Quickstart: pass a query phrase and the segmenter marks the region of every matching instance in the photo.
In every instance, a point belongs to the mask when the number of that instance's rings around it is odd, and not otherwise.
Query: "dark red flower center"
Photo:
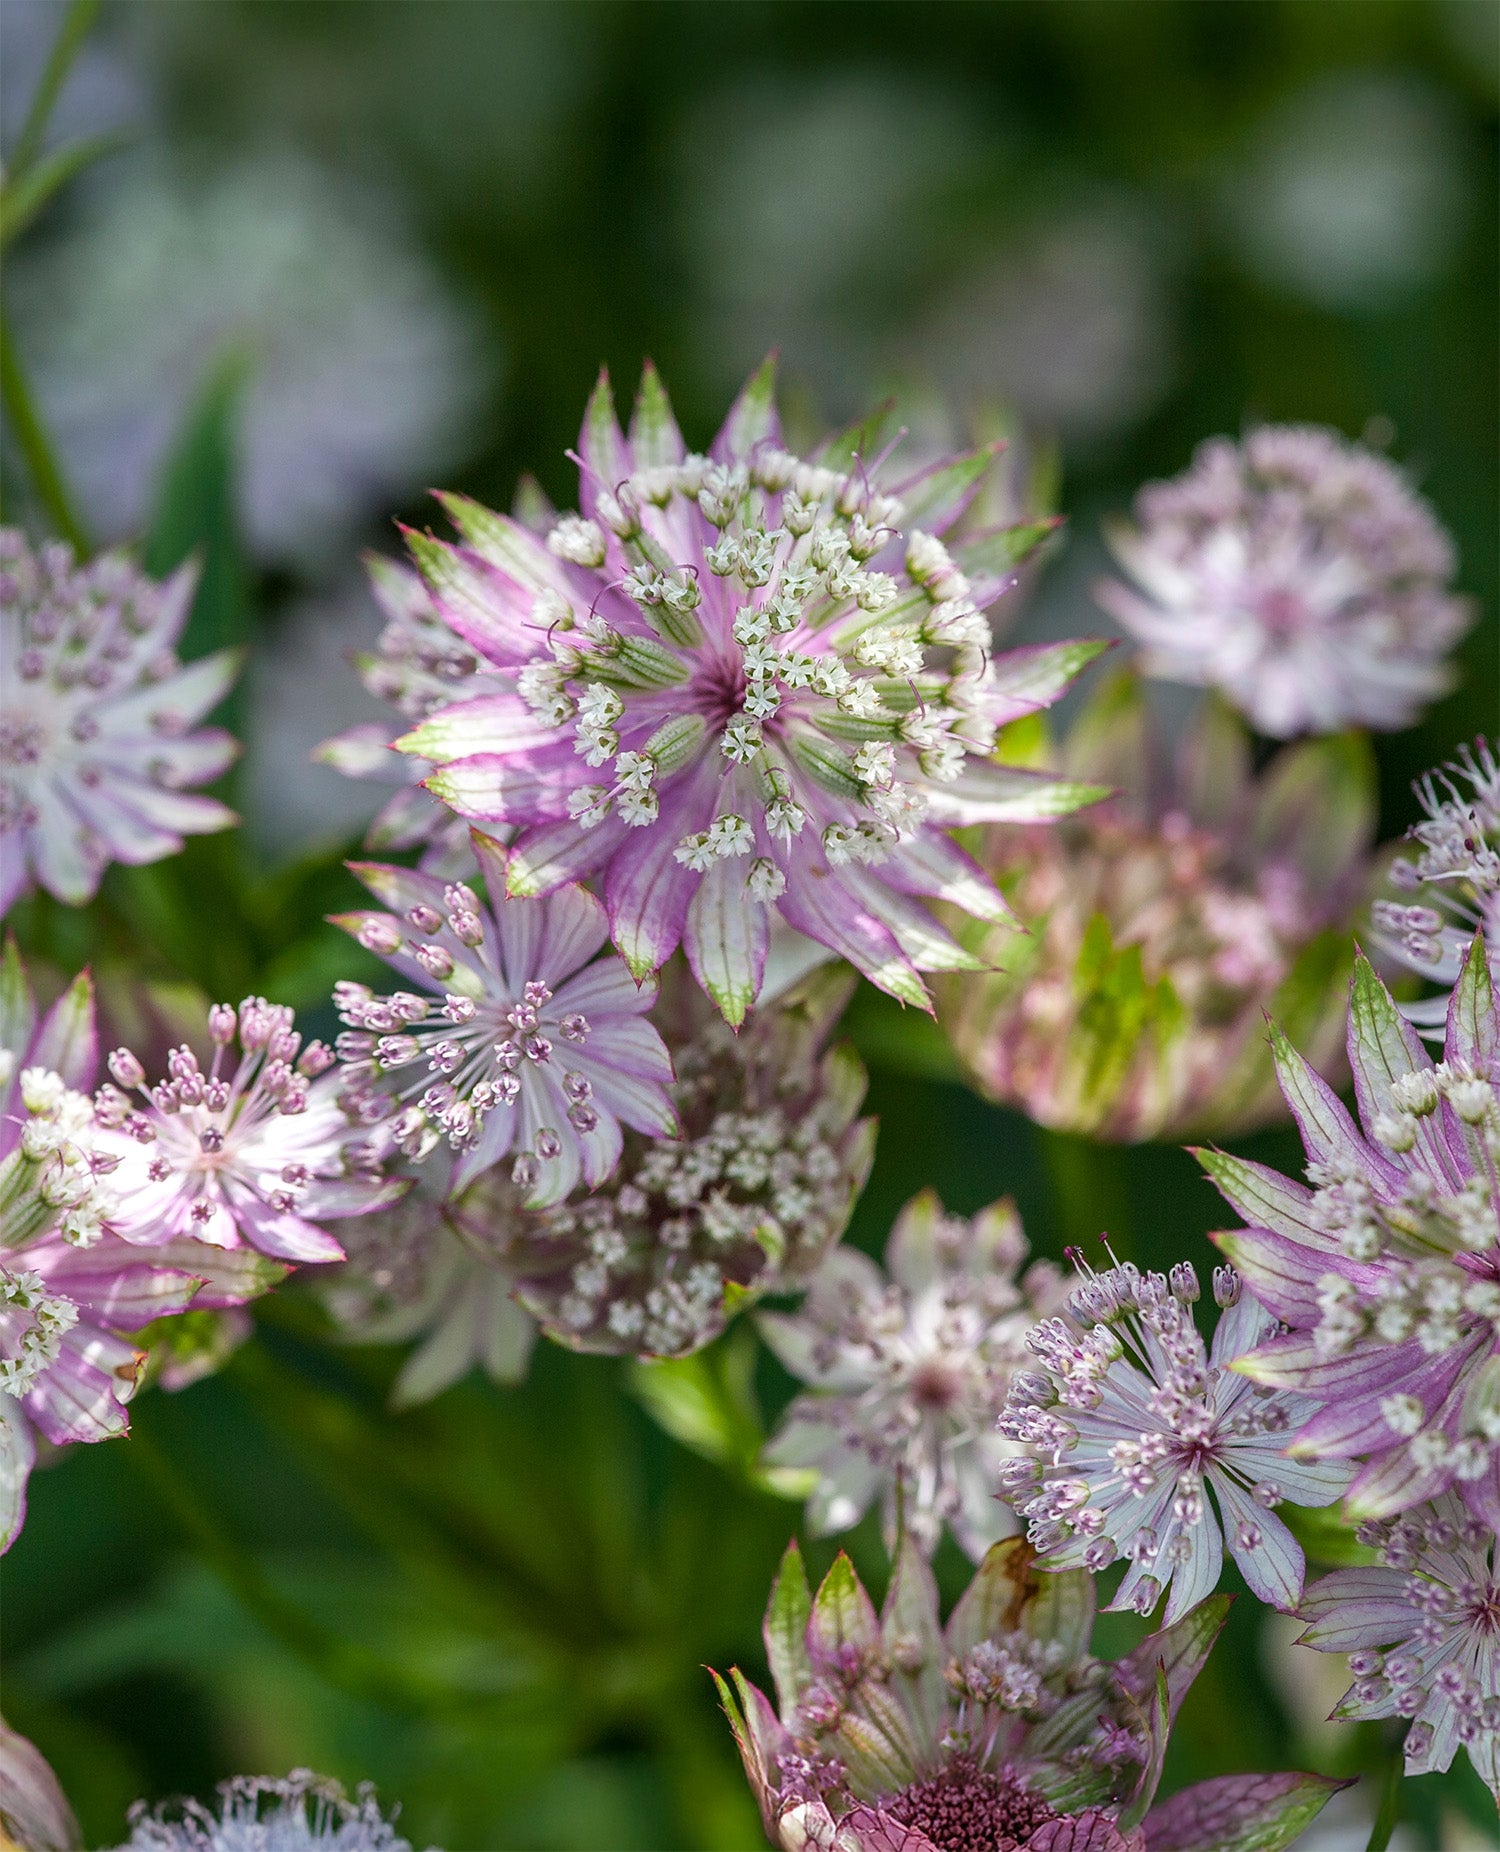
[[[940,1852],[1019,1852],[1035,1829],[1059,1816],[1043,1799],[1028,1792],[1008,1770],[997,1774],[958,1761],[931,1779],[910,1784],[884,1804],[884,1809],[905,1824],[920,1829]]]

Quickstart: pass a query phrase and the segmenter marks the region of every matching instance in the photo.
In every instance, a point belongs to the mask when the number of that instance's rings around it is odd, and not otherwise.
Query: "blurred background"
[[[7,317],[92,533],[198,538],[211,565],[189,648],[244,636],[242,840],[203,839],[162,871],[113,871],[112,916],[166,977],[313,1006],[350,959],[318,922],[345,895],[338,863],[381,795],[306,762],[318,739],[379,712],[345,664],[379,632],[357,555],[398,545],[390,518],[428,521],[425,489],[440,482],[506,507],[524,470],[570,501],[569,446],[600,363],[629,394],[644,353],[662,367],[689,440],[705,444],[739,380],[775,345],[796,425],[810,433],[895,388],[964,424],[979,407],[1009,415],[1058,466],[1068,532],[1016,620],[1017,636],[1107,632],[1086,591],[1102,560],[1098,524],[1148,478],[1178,472],[1200,438],[1262,419],[1328,422],[1406,464],[1459,542],[1462,585],[1485,613],[1463,647],[1464,683],[1415,731],[1380,741],[1384,835],[1412,820],[1411,778],[1497,719],[1497,21],[1493,0],[1010,0],[1004,4],[610,4],[467,0],[111,0],[58,102],[53,139],[119,131],[121,148],[82,178],[6,262]],[[54,1761],[95,1845],[121,1835],[125,1803],[305,1762],[400,1800],[411,1840],[460,1848],[734,1848],[760,1838],[702,1663],[761,1671],[758,1614],[797,1509],[664,1437],[639,1408],[628,1370],[543,1348],[522,1390],[469,1382],[420,1412],[383,1413],[396,1355],[331,1347],[311,1306],[283,1294],[221,1377],[137,1403],[132,1441],[75,1453],[33,1482],[32,1517],[6,1568],[6,1715]],[[884,1131],[854,1239],[878,1247],[900,1201],[929,1182],[959,1211],[1014,1193],[1040,1252],[1108,1224],[1141,1263],[1206,1259],[1218,1201],[1180,1150],[1077,1147],[975,1099],[877,1009],[857,1018]],[[1183,1714],[1167,1779],[1283,1762],[1347,1773],[1382,1761],[1384,1738],[1323,1726],[1340,1670],[1242,1611]],[[62,14],[44,0],[0,0],[0,135],[14,137]],[[1483,1793],[1465,1771],[1412,1788],[1408,1848],[1485,1842]],[[97,951],[62,914],[42,923],[60,965]],[[8,519],[28,518],[25,475],[0,448]],[[1326,1829],[1324,1852],[1365,1843],[1356,1811]],[[755,1387],[772,1415],[790,1385],[762,1358]],[[1293,1169],[1295,1145],[1273,1132],[1244,1148]],[[853,1550],[877,1585],[884,1574],[873,1530]],[[939,1560],[950,1597],[965,1572],[956,1552]]]

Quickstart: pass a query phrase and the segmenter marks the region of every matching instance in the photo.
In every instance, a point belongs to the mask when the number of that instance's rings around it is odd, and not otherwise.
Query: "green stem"
[[[72,0],[48,58],[8,165],[8,177],[12,181],[26,170],[39,153],[53,107],[80,48],[92,25],[99,6],[99,0]]]
[[[88,540],[73,505],[60,467],[39,418],[8,329],[0,319],[0,391],[36,491],[58,534],[81,555],[88,553]]]
[[[1401,1806],[1401,1786],[1404,1773],[1404,1754],[1402,1745],[1398,1743],[1393,1754],[1382,1791],[1380,1803],[1366,1847],[1365,1852],[1385,1852],[1400,1816]]]
[[[1126,1154],[1122,1147],[1095,1142],[1084,1137],[1040,1127],[1036,1128],[1065,1243],[1080,1248],[1091,1264],[1109,1265],[1107,1256],[1101,1257],[1100,1237],[1108,1233],[1113,1249],[1121,1260],[1130,1258],[1133,1245]]]

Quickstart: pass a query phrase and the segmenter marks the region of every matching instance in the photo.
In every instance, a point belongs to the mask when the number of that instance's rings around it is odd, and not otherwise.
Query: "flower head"
[[[421,845],[420,869],[452,879],[461,877],[471,861],[468,826],[432,794],[421,782],[433,768],[428,762],[393,750],[394,740],[416,721],[450,704],[458,692],[468,698],[505,691],[502,679],[481,672],[476,654],[443,623],[421,577],[409,567],[371,554],[365,559],[373,595],[386,620],[374,654],[357,657],[354,664],[368,692],[390,703],[400,717],[388,725],[366,722],[324,741],[312,756],[350,777],[400,785],[371,823],[364,845],[373,852],[402,852]]]
[[[1391,884],[1410,898],[1402,901],[1376,900],[1371,912],[1383,950],[1444,989],[1439,995],[1403,1006],[1403,1013],[1431,1039],[1441,1041],[1450,993],[1475,930],[1482,931],[1492,954],[1500,952],[1500,765],[1490,744],[1482,738],[1460,749],[1456,761],[1423,777],[1414,787],[1427,816],[1408,833],[1420,848],[1415,857],[1396,860],[1390,870]]]
[[[52,542],[34,550],[20,529],[0,529],[0,914],[36,882],[58,899],[79,906],[93,897],[108,863],[144,864],[181,851],[183,835],[217,831],[235,822],[234,814],[216,800],[187,790],[219,776],[239,750],[232,737],[220,729],[192,729],[225,695],[238,669],[238,653],[224,650],[183,667],[173,652],[191,608],[197,571],[188,565],[160,585],[144,576],[124,554],[108,554],[80,567],[66,546]]]
[[[992,657],[986,610],[1040,530],[1001,528],[949,550],[943,541],[990,463],[984,450],[882,488],[859,435],[806,462],[781,444],[769,362],[747,385],[707,457],[687,454],[656,373],[647,368],[628,442],[617,425],[606,377],[590,402],[581,441],[581,512],[562,514],[546,537],[455,496],[443,499],[463,538],[457,548],[414,533],[410,543],[441,615],[508,690],[444,707],[397,743],[439,767],[427,784],[462,816],[514,827],[510,891],[543,895],[572,878],[600,878],[615,943],[638,978],[657,970],[681,941],[696,977],[733,1024],[760,994],[773,915],[843,956],[892,995],[926,1006],[920,973],[971,962],[918,902],[937,895],[992,921],[1009,917],[995,890],[944,832],[959,823],[1055,816],[1100,793],[992,762],[997,728],[1052,701],[1101,645],[1071,644]]]
[[[1500,1564],[1494,1527],[1471,1515],[1451,1491],[1392,1520],[1368,1522],[1359,1529],[1360,1540],[1376,1550],[1379,1565],[1334,1571],[1307,1589],[1298,1612],[1310,1625],[1299,1642],[1322,1651],[1347,1654],[1354,1683],[1333,1715],[1351,1720],[1397,1716],[1411,1721],[1405,1741],[1405,1769],[1410,1776],[1448,1768],[1459,1745],[1500,1802]]]
[[[1254,430],[1239,444],[1220,437],[1200,445],[1190,470],[1170,481],[1148,485],[1137,498],[1135,527],[1123,526],[1111,537],[1115,553],[1135,584],[1105,583],[1099,601],[1145,649],[1148,672],[1166,679],[1217,688],[1263,733],[1280,738],[1359,725],[1392,730],[1411,725],[1423,707],[1452,684],[1445,657],[1473,619],[1469,606],[1448,589],[1455,567],[1452,545],[1427,505],[1390,461],[1317,427],[1267,426]]]
[[[290,1009],[251,996],[238,1007],[215,1004],[208,1014],[208,1036],[213,1052],[207,1073],[186,1042],[170,1052],[167,1079],[149,1085],[142,1064],[128,1048],[116,1049],[107,1060],[113,1081],[100,1089],[95,1102],[105,1146],[118,1165],[113,1180],[118,1198],[109,1225],[127,1241],[153,1246],[180,1236],[228,1249],[248,1246],[281,1261],[316,1262],[342,1259],[343,1249],[321,1222],[370,1212],[394,1200],[406,1186],[398,1179],[384,1176],[360,1129],[343,1110],[332,1051],[316,1040],[304,1048]]]
[[[238,1777],[220,1785],[217,1813],[192,1800],[150,1809],[138,1802],[130,1811],[131,1837],[115,1852],[412,1852],[382,1813],[367,1783],[351,1802],[337,1783],[300,1769],[281,1779]]]
[[[770,1466],[815,1469],[819,1476],[809,1517],[817,1534],[848,1530],[879,1497],[890,1546],[904,1526],[930,1556],[946,1523],[974,1561],[1016,1525],[996,1493],[997,1470],[1016,1450],[995,1432],[1013,1370],[1027,1363],[1026,1330],[1060,1305],[1064,1290],[1057,1269],[1039,1261],[1017,1279],[1028,1250],[1013,1204],[999,1201],[969,1220],[948,1215],[931,1190],[908,1203],[896,1221],[886,1251],[886,1274],[855,1249],[834,1248],[813,1279],[803,1306],[795,1315],[764,1313],[758,1323],[775,1354],[813,1389],[797,1398],[765,1455]]]
[[[1127,1658],[1105,1664],[1088,1653],[1094,1615],[1093,1583],[1085,1573],[1038,1577],[1025,1542],[1014,1538],[993,1546],[945,1626],[940,1625],[936,1587],[923,1556],[910,1537],[901,1547],[883,1613],[878,1614],[843,1554],[812,1598],[795,1543],[788,1549],[766,1614],[765,1641],[781,1713],[737,1670],[718,1684],[770,1842],[785,1852],[1142,1852],[1148,1844],[1187,1846],[1228,1843],[1232,1825],[1268,1852],[1280,1852],[1339,1784],[1297,1775],[1232,1777],[1187,1790],[1149,1812],[1177,1707],[1203,1664],[1228,1608],[1222,1597],[1147,1639]]]
[[[1282,1500],[1323,1506],[1337,1499],[1351,1476],[1339,1465],[1293,1463],[1282,1457],[1287,1434],[1308,1406],[1297,1398],[1253,1385],[1232,1366],[1276,1325],[1260,1306],[1243,1294],[1233,1268],[1218,1269],[1213,1287],[1223,1313],[1208,1351],[1189,1311],[1201,1292],[1194,1269],[1183,1262],[1168,1275],[1140,1272],[1128,1263],[1088,1277],[1069,1299],[1069,1317],[1039,1324],[1027,1340],[1042,1368],[1014,1379],[1001,1432],[1026,1446],[1032,1458],[1001,1468],[1001,1483],[1028,1523],[1028,1537],[1046,1567],[1103,1569],[1120,1557],[1130,1565],[1110,1606],[1150,1614],[1169,1587],[1166,1620],[1174,1621],[1210,1594],[1219,1583],[1224,1542],[1258,1598],[1285,1609],[1302,1593],[1303,1552],[1273,1508]]]
[[[622,1123],[647,1134],[669,1137],[678,1127],[667,1089],[673,1072],[665,1044],[644,1016],[655,998],[655,984],[635,982],[616,956],[596,957],[609,936],[603,907],[585,890],[568,884],[542,899],[515,898],[507,892],[507,853],[499,843],[475,830],[472,847],[489,900],[464,883],[379,864],[352,865],[367,887],[394,911],[342,914],[335,921],[429,995],[402,990],[383,997],[354,982],[338,985],[335,999],[349,1031],[339,1038],[341,1096],[377,1151],[423,1157],[443,1139],[457,1155],[451,1187],[458,1192],[504,1158],[529,1207],[557,1204],[581,1180],[594,1189],[612,1172],[621,1154]]]
[[[1217,1186],[1250,1226],[1216,1238],[1255,1294],[1290,1330],[1242,1359],[1239,1367],[1262,1383],[1287,1387],[1310,1399],[1307,1417],[1288,1438],[1293,1455],[1309,1461],[1362,1461],[1346,1502],[1357,1517],[1387,1518],[1456,1487],[1475,1516],[1500,1528],[1500,1021],[1483,939],[1476,935],[1450,1001],[1443,1059],[1435,1062],[1365,959],[1356,963],[1348,1037],[1360,1124],[1278,1033],[1275,1048],[1282,1084],[1308,1153],[1307,1186],[1220,1153],[1197,1153]]]
[[[1173,758],[1165,754],[1137,678],[1127,673],[1103,680],[1059,745],[1058,762],[1067,775],[1115,784],[1117,796],[1049,829],[993,826],[976,852],[1031,932],[1023,939],[993,928],[961,927],[958,934],[987,968],[943,978],[937,987],[939,1019],[979,1089],[1048,1126],[1120,1142],[1239,1132],[1284,1112],[1263,1030],[1266,1011],[1295,1011],[1298,1040],[1319,1070],[1339,1076],[1354,925],[1366,890],[1376,807],[1374,766],[1366,745],[1347,736],[1286,746],[1256,775],[1244,726],[1216,699],[1205,699]]]

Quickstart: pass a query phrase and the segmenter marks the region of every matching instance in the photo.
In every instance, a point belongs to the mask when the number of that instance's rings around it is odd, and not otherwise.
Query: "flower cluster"
[[[1455,762],[1420,779],[1415,788],[1427,816],[1408,833],[1420,847],[1414,858],[1399,858],[1390,869],[1391,885],[1409,897],[1401,901],[1378,899],[1371,910],[1379,942],[1387,953],[1444,989],[1432,998],[1403,1005],[1403,1013],[1433,1039],[1441,1041],[1448,999],[1474,932],[1483,932],[1492,955],[1500,955],[1500,765],[1490,744],[1482,739],[1460,749]]]
[[[722,1330],[729,1312],[763,1294],[801,1287],[844,1229],[873,1157],[873,1121],[856,1119],[865,1092],[865,1072],[847,1047],[823,1048],[848,995],[848,982],[826,968],[760,1012],[749,1027],[734,1037],[675,971],[666,1002],[681,1024],[673,1037],[678,1073],[674,1094],[683,1127],[679,1141],[628,1138],[616,1175],[592,1195],[522,1221],[476,1213],[467,1201],[457,1211],[471,1238],[492,1249],[515,1276],[519,1300],[557,1341],[583,1349],[656,1356],[682,1355],[698,1349]]]
[[[1100,1571],[1121,1557],[1130,1564],[1110,1606],[1150,1614],[1168,1588],[1166,1619],[1173,1622],[1207,1597],[1219,1583],[1224,1543],[1258,1598],[1284,1610],[1303,1591],[1304,1555],[1273,1507],[1284,1500],[1315,1506],[1335,1502],[1351,1475],[1339,1465],[1288,1461],[1283,1454],[1288,1432],[1311,1406],[1300,1398],[1254,1385],[1234,1367],[1253,1345],[1276,1329],[1274,1320],[1244,1294],[1233,1268],[1216,1270],[1215,1298],[1224,1310],[1208,1351],[1191,1317],[1201,1289],[1192,1266],[1181,1262],[1169,1276],[1120,1265],[1087,1277],[1069,1298],[1068,1317],[1042,1322],[1027,1340],[1042,1368],[1015,1377],[1001,1432],[1026,1447],[1031,1456],[1001,1468],[1001,1483],[1028,1524],[1028,1538],[1048,1566]]]
[[[1134,586],[1109,581],[1097,591],[1101,603],[1145,649],[1148,671],[1168,679],[1217,688],[1263,733],[1278,738],[1357,725],[1386,729],[1405,727],[1453,681],[1444,658],[1473,619],[1467,603],[1448,590],[1456,566],[1451,541],[1395,465],[1331,431],[1313,427],[1265,426],[1238,443],[1220,437],[1200,445],[1190,469],[1176,479],[1147,486],[1136,499],[1136,526],[1121,525],[1110,540]]]
[[[646,370],[628,442],[617,424],[606,377],[590,402],[581,437],[581,512],[561,515],[544,541],[526,526],[451,495],[443,500],[462,537],[456,547],[413,533],[410,545],[442,618],[505,688],[439,709],[397,744],[439,768],[426,783],[462,816],[516,829],[508,877],[513,894],[543,894],[585,875],[600,879],[615,943],[637,978],[654,972],[682,942],[695,975],[731,1023],[739,1023],[761,991],[773,916],[837,952],[892,995],[926,1006],[922,973],[972,962],[919,902],[937,896],[992,922],[1009,918],[995,889],[944,832],[957,824],[1054,817],[1100,793],[992,761],[998,727],[1049,704],[1102,645],[1072,644],[993,655],[986,611],[1042,529],[1009,527],[944,545],[992,461],[984,449],[882,487],[857,438],[804,462],[781,445],[769,362],[747,385],[707,457],[687,453],[656,373]]]
[[[183,667],[173,652],[192,605],[197,573],[188,565],[160,585],[145,577],[123,553],[106,554],[81,567],[61,542],[34,549],[20,529],[0,529],[0,914],[37,883],[58,899],[77,906],[92,899],[108,863],[145,864],[182,850],[184,835],[216,831],[236,821],[219,801],[187,790],[221,775],[237,754],[237,743],[223,730],[193,728],[227,693],[238,668],[238,653],[227,649]]]
[[[354,664],[368,692],[390,703],[400,718],[390,724],[364,723],[322,742],[313,757],[349,777],[397,784],[401,787],[382,807],[369,828],[364,845],[373,852],[398,853],[421,846],[420,869],[451,879],[460,878],[471,860],[468,827],[425,788],[421,781],[433,768],[423,760],[395,752],[394,742],[409,726],[450,703],[458,691],[467,697],[504,691],[500,678],[479,673],[478,657],[442,621],[420,576],[409,567],[372,554],[366,561],[372,593],[386,621],[374,653],[357,657]]]
[[[1016,1449],[995,1432],[1012,1373],[1029,1359],[1024,1339],[1029,1327],[1059,1306],[1064,1292],[1057,1268],[1040,1261],[1016,1278],[1029,1250],[1013,1204],[1000,1201],[967,1221],[948,1214],[930,1190],[907,1204],[894,1225],[886,1251],[887,1277],[867,1256],[843,1246],[828,1254],[797,1314],[765,1313],[758,1321],[768,1344],[789,1370],[813,1387],[794,1401],[764,1457],[771,1467],[817,1469],[808,1517],[816,1534],[848,1530],[878,1497],[890,1548],[904,1528],[930,1556],[946,1523],[973,1561],[1016,1526],[1010,1512],[996,1497],[997,1470]]]
[[[958,924],[957,935],[987,968],[942,979],[937,987],[939,1019],[968,1073],[985,1093],[1055,1128],[1120,1141],[1240,1132],[1282,1111],[1264,1031],[1265,1011],[1288,1015],[1312,1064],[1335,1077],[1342,1059],[1345,987],[1353,952],[1352,927],[1364,900],[1376,810],[1374,764],[1364,743],[1345,737],[1287,746],[1256,776],[1246,730],[1218,700],[1205,700],[1172,761],[1163,751],[1137,678],[1125,672],[1102,682],[1059,745],[1058,760],[1068,775],[1118,786],[1116,797],[1052,828],[991,827],[977,853],[1031,934]]]
[[[795,1544],[788,1549],[766,1613],[765,1639],[780,1711],[737,1670],[717,1684],[771,1843],[785,1852],[1117,1852],[1252,1843],[1268,1852],[1281,1852],[1341,1784],[1310,1776],[1235,1776],[1199,1784],[1152,1808],[1173,1717],[1223,1622],[1228,1603],[1220,1599],[1147,1639],[1126,1659],[1104,1664],[1088,1654],[1094,1616],[1093,1582],[1083,1573],[1038,1577],[1025,1544],[1016,1538],[993,1546],[945,1626],[941,1625],[932,1573],[911,1539],[899,1553],[883,1613],[878,1613],[842,1554],[813,1599]]]
[[[1351,993],[1348,1048],[1361,1124],[1279,1035],[1277,1066],[1308,1155],[1308,1186],[1220,1153],[1198,1153],[1219,1189],[1250,1226],[1215,1238],[1244,1274],[1249,1289],[1291,1330],[1243,1358],[1239,1367],[1262,1383],[1283,1386],[1313,1399],[1308,1419],[1287,1437],[1294,1455],[1311,1461],[1356,1460],[1364,1463],[1348,1494],[1349,1509],[1360,1518],[1387,1518],[1456,1486],[1476,1518],[1500,1528],[1500,1018],[1482,937],[1476,936],[1450,1000],[1443,1057],[1436,1064],[1367,961],[1359,960]]]
[[[1474,1518],[1451,1491],[1392,1520],[1367,1522],[1359,1531],[1360,1540],[1378,1551],[1378,1566],[1337,1570],[1307,1589],[1298,1613],[1310,1623],[1300,1642],[1322,1651],[1346,1654],[1354,1683],[1334,1714],[1352,1720],[1397,1716],[1411,1721],[1405,1740],[1405,1772],[1415,1775],[1448,1768],[1459,1746],[1500,1802],[1500,1565],[1494,1526]]]
[[[644,1016],[655,998],[655,984],[636,983],[618,957],[596,957],[609,936],[603,907],[583,889],[568,884],[539,899],[517,899],[507,892],[508,853],[499,843],[475,830],[471,849],[489,899],[483,902],[469,884],[379,864],[353,865],[365,885],[392,910],[342,914],[335,921],[420,989],[380,995],[353,981],[338,984],[334,997],[348,1031],[338,1038],[339,1098],[364,1129],[366,1152],[377,1162],[398,1152],[419,1160],[444,1140],[456,1155],[450,1187],[458,1192],[509,1155],[512,1178],[531,1208],[558,1203],[582,1180],[592,1189],[609,1177],[620,1157],[623,1123],[645,1134],[668,1137],[678,1128],[667,1089],[673,1070],[664,1043]]]
[[[115,1852],[412,1852],[382,1812],[368,1783],[350,1801],[337,1783],[298,1769],[283,1779],[238,1777],[220,1785],[217,1813],[192,1800],[151,1809],[139,1802],[130,1810],[131,1838]]]

